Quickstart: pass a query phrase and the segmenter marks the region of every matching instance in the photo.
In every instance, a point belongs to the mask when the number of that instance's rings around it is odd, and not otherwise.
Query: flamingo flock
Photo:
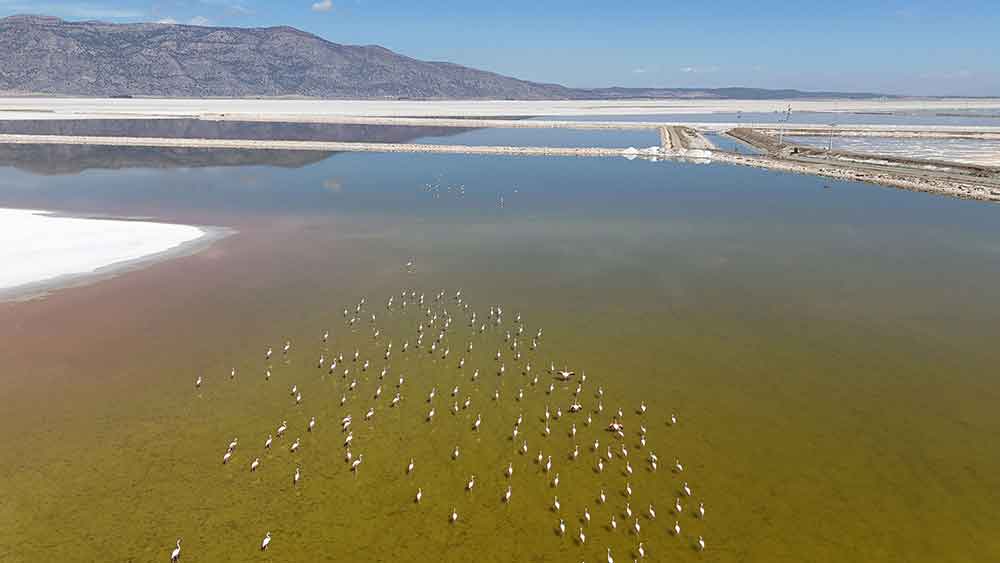
[[[632,559],[644,559],[651,547],[688,538],[682,545],[699,552],[706,548],[703,535],[682,535],[682,518],[698,520],[690,526],[701,532],[705,518],[705,501],[693,502],[694,490],[686,479],[691,479],[678,457],[669,471],[657,472],[659,460],[652,446],[667,447],[667,435],[678,425],[678,416],[644,400],[627,409],[618,405],[604,414],[615,380],[612,375],[587,379],[587,374],[546,358],[542,329],[528,331],[520,313],[509,314],[501,304],[474,310],[460,292],[427,294],[408,289],[389,296],[383,310],[377,310],[364,298],[342,311],[342,330],[323,329],[315,338],[316,347],[284,337],[276,359],[271,345],[264,345],[264,365],[259,368],[265,382],[293,375],[299,380],[290,386],[277,425],[261,429],[262,449],[243,453],[248,447],[233,436],[222,457],[223,471],[231,471],[232,462],[249,464],[250,472],[261,478],[282,468],[281,457],[287,455],[295,470],[285,477],[300,494],[309,494],[310,482],[329,471],[315,471],[303,480],[302,467],[309,465],[311,450],[343,449],[347,472],[360,482],[365,482],[364,453],[354,453],[378,442],[384,432],[394,432],[374,414],[383,407],[408,431],[434,433],[444,429],[464,438],[439,455],[436,479],[428,482],[410,449],[418,449],[406,441],[391,446],[401,456],[399,475],[413,485],[400,501],[423,511],[424,488],[433,497],[455,502],[443,517],[452,526],[472,526],[482,505],[481,488],[498,487],[485,495],[498,505],[491,510],[545,510],[545,504],[529,481],[543,479],[552,491],[568,487],[573,501],[566,507],[556,495],[548,506],[558,536],[582,548],[596,543],[613,563],[611,542],[620,547],[621,538],[633,538]],[[496,477],[477,487],[476,473],[457,474],[476,460],[495,457],[501,451],[502,465],[475,469]],[[303,433],[283,449],[272,449],[273,442],[281,442],[290,428],[287,418],[304,418]],[[670,524],[656,524],[656,500],[673,501]],[[342,439],[319,423],[335,411],[340,419]],[[231,367],[227,385],[242,385],[248,371]],[[194,380],[200,394],[210,390],[216,382],[206,373]],[[371,474],[385,474],[385,454],[378,454]],[[262,553],[270,548],[273,534],[269,529],[258,544]],[[633,513],[629,500],[644,499],[649,509]],[[397,390],[383,398],[383,381],[389,377]],[[605,485],[589,492],[580,488],[596,478]],[[172,562],[180,561],[180,538],[169,555]],[[528,439],[540,446],[537,456],[528,457]],[[460,445],[474,453],[469,461],[460,461]],[[602,527],[592,524],[591,503],[595,504]],[[579,529],[572,538],[566,538],[567,519]],[[472,350],[492,350],[499,344],[484,362]],[[413,523],[433,525],[434,515],[426,515]],[[479,375],[489,361],[495,366],[486,378]],[[459,359],[449,357],[451,348],[466,351]],[[532,403],[545,402],[534,420]],[[353,353],[333,352],[352,343]],[[616,516],[623,519],[626,535],[622,537]],[[274,549],[281,551],[279,522]],[[514,497],[514,488],[535,492]],[[297,366],[317,366],[314,375]],[[547,367],[532,371],[532,361]],[[445,401],[441,416],[437,416],[439,401]],[[441,383],[450,394],[436,392]],[[467,515],[459,520],[459,503]],[[416,412],[405,404],[422,405]],[[454,478],[456,486],[441,485]]]

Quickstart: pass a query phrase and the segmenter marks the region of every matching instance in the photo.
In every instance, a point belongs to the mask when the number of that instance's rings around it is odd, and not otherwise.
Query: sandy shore
[[[86,284],[170,258],[190,254],[207,247],[213,242],[232,233],[228,229],[163,223],[142,220],[67,216],[44,211],[17,209],[0,209],[0,261],[3,265],[0,275],[0,301],[28,299],[46,294],[57,288]]]
[[[878,112],[936,110],[977,110],[1000,111],[1000,99],[793,100],[723,100],[509,101],[374,101],[370,100],[226,99],[162,99],[158,98],[114,99],[30,97],[26,98],[0,98],[0,119],[140,118],[163,117],[179,117],[196,118],[210,114],[234,116],[344,116],[423,117],[469,117],[658,115],[733,112],[771,112],[783,110],[789,106],[795,111],[828,112]]]

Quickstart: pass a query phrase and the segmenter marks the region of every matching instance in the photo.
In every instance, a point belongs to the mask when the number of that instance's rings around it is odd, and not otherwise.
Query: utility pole
[[[784,118],[782,121],[782,125],[779,129],[779,135],[778,144],[779,150],[782,145],[782,141],[785,128],[790,118],[791,112],[791,106],[789,105],[786,110]]]

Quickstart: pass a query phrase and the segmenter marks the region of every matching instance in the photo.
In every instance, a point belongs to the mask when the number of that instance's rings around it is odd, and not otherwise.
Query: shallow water
[[[599,159],[486,157],[406,154],[335,154],[291,169],[264,165],[155,168],[147,150],[143,166],[101,170],[99,153],[87,153],[86,172],[55,177],[7,167],[0,176],[0,206],[124,214],[236,228],[240,231],[205,252],[30,303],[0,304],[4,434],[0,438],[0,560],[166,560],[177,536],[183,538],[184,560],[604,560],[608,546],[618,561],[629,560],[639,540],[625,529],[623,486],[629,479],[636,513],[654,503],[658,518],[642,517],[640,537],[653,560],[726,561],[980,561],[1000,558],[996,504],[1000,482],[995,367],[1000,359],[1000,224],[993,206],[859,184],[722,166]],[[492,304],[503,304],[506,328],[520,311],[528,333],[545,330],[537,352],[522,351],[541,381],[532,387],[496,328],[473,337],[452,296],[457,289],[483,319]],[[407,288],[432,296],[444,288],[454,321],[446,337],[448,359],[415,345],[417,310],[385,309],[386,298]],[[588,373],[581,401],[592,410],[597,384],[605,388],[604,410],[589,428],[567,413],[542,436],[544,406],[568,408],[572,385],[544,394],[549,362]],[[599,474],[588,442],[612,440],[602,427],[619,406],[624,410],[634,475],[625,477],[618,456]],[[388,337],[394,344],[389,380],[404,373],[402,405],[390,409],[393,383],[373,399]],[[351,373],[347,379],[316,368],[324,328],[332,331],[329,352],[343,351]],[[356,477],[347,469],[338,421],[346,412],[355,416],[353,453],[365,455]],[[364,296],[381,332],[376,341],[369,319],[347,326],[342,312]],[[530,454],[522,457],[508,438],[520,411]],[[669,513],[679,486],[686,479],[695,491],[679,518]],[[556,490],[532,458],[542,449],[562,478]],[[585,505],[593,512],[584,547],[573,543]],[[283,419],[292,427],[269,453],[261,445]],[[454,384],[473,406],[453,416],[448,410]],[[560,517],[549,508],[556,493],[568,528],[565,539],[554,534]],[[510,506],[502,503],[507,461],[515,465]],[[648,447],[638,451],[634,431],[639,420],[648,427]],[[427,424],[427,393],[437,386],[436,418]],[[230,465],[221,465],[225,446],[236,435],[240,441]],[[570,461],[572,423],[577,423],[581,457]],[[264,349],[274,346],[271,381],[264,381]],[[355,348],[373,364],[366,373],[349,359]],[[654,474],[641,459],[652,449],[662,462]],[[268,529],[275,539],[266,555],[256,547]],[[493,354],[502,346],[506,374],[499,377]],[[689,510],[703,500],[708,518],[697,521]],[[288,338],[294,343],[287,364],[278,347]],[[304,395],[298,408],[288,391],[295,383]],[[675,457],[686,466],[682,476],[669,472]],[[371,423],[360,420],[367,407],[378,404]],[[66,171],[75,162],[36,162]],[[290,482],[297,463],[304,477],[297,488]],[[680,539],[667,533],[676,519],[683,527]],[[691,547],[698,534],[708,545],[700,554]],[[286,449],[295,437],[303,438],[299,454]],[[310,415],[319,419],[315,433],[304,431]],[[251,475],[248,462],[258,455],[262,468]],[[484,416],[479,433],[470,428],[477,412]],[[607,506],[596,503],[601,486],[608,492]],[[618,531],[602,527],[618,512]],[[640,418],[634,411],[644,399],[650,410]],[[477,479],[472,493],[462,489],[472,473]]]

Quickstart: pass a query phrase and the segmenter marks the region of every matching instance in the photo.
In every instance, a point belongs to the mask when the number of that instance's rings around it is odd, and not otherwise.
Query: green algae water
[[[75,171],[72,154],[41,153],[30,171],[8,167],[0,180],[0,206],[136,216],[231,227],[240,232],[201,253],[31,302],[2,304],[0,482],[0,561],[167,561],[176,539],[182,538],[182,561],[607,561],[632,561],[641,541],[648,560],[659,561],[987,561],[999,558],[1000,449],[996,448],[1000,317],[1000,223],[995,206],[828,180],[727,167],[617,160],[349,154],[279,165],[226,151],[205,151],[193,165],[177,153],[144,150],[132,155],[89,149]],[[620,407],[627,437],[621,441],[605,430]],[[263,442],[285,420],[289,430],[266,451]],[[549,366],[577,372],[568,383],[552,377]],[[568,412],[583,374],[579,413]],[[350,448],[339,421],[352,415]],[[490,307],[503,307],[502,324],[491,324]],[[239,442],[227,465],[221,459],[234,436]],[[341,352],[345,358],[331,374],[328,361]],[[364,461],[351,472],[346,450]],[[269,530],[273,541],[264,553],[259,544]]]

